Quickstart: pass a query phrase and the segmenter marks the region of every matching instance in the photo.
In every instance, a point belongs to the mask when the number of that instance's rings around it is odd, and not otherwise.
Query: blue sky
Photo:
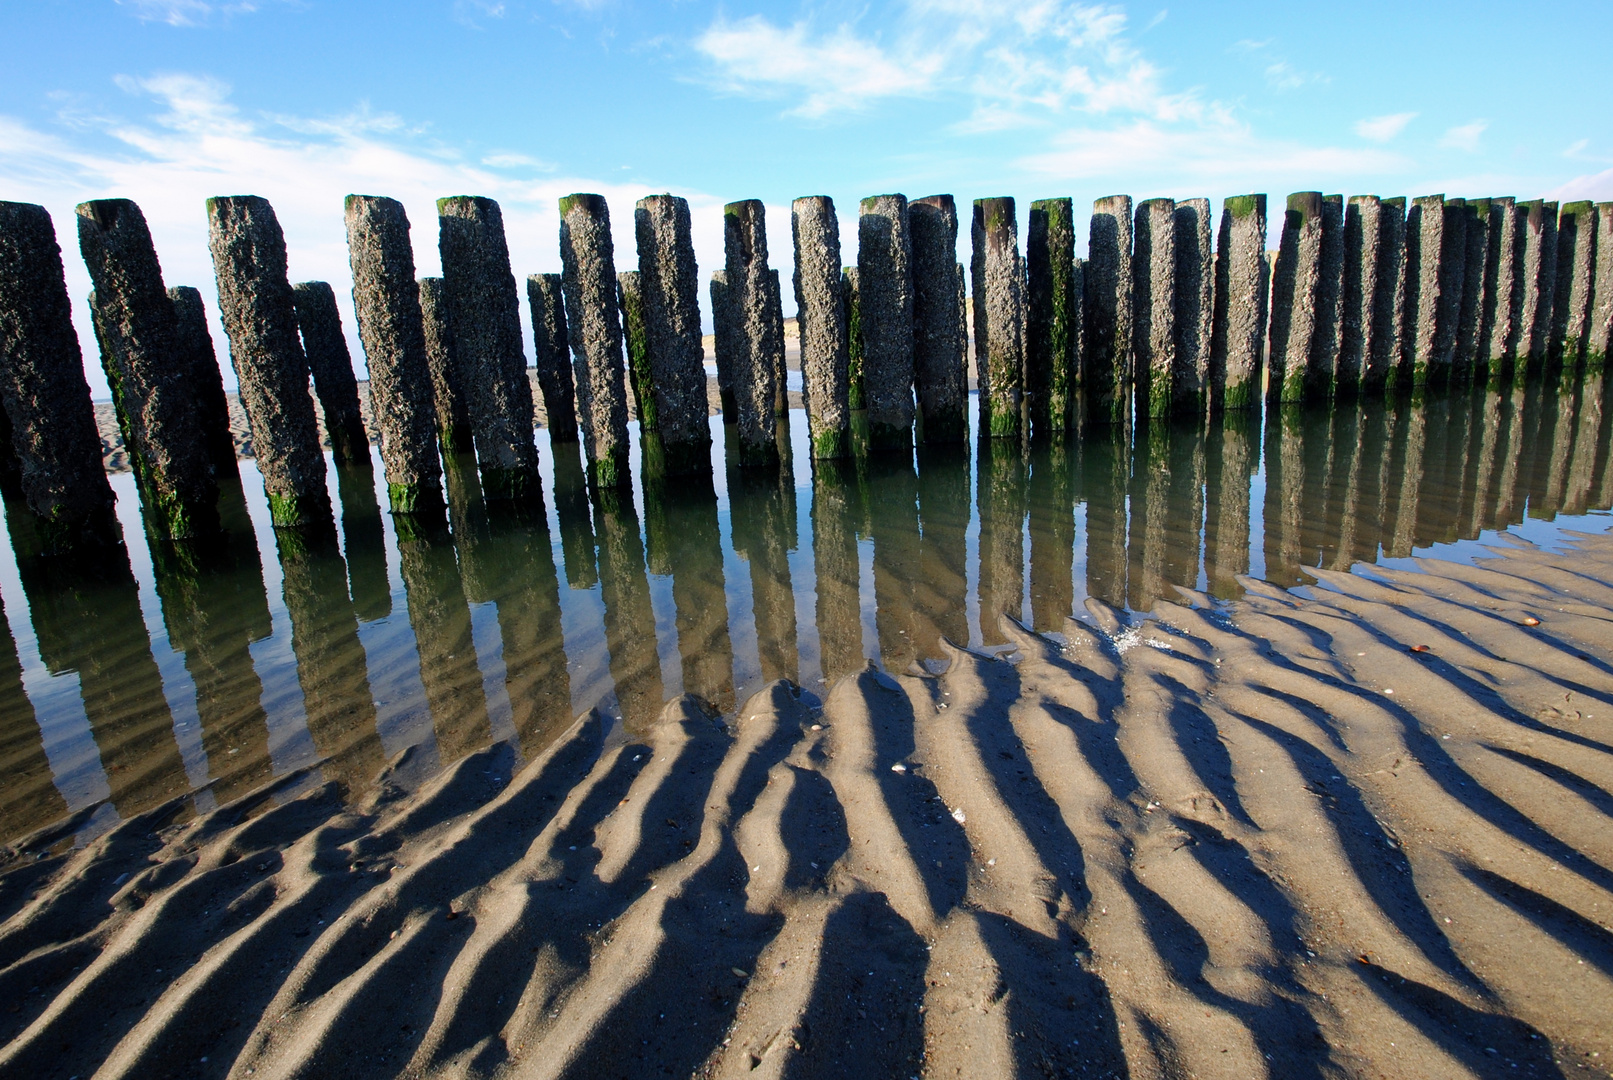
[[[875,193],[1001,195],[1029,199],[1068,194],[1081,206],[1112,192],[1183,197],[1290,191],[1613,198],[1613,78],[1602,54],[1613,37],[1613,4],[1591,3],[1085,5],[1051,0],[907,0],[890,4],[638,2],[628,0],[398,0],[388,3],[318,0],[18,0],[0,14],[8,61],[0,70],[0,198],[45,203],[58,224],[82,338],[87,341],[87,276],[77,255],[71,207],[88,197],[133,197],[150,219],[168,282],[213,289],[202,200],[214,194],[259,193],[274,202],[287,234],[293,280],[329,279],[345,301],[349,283],[340,199],[350,191],[400,197],[412,216],[418,272],[437,272],[433,199],[445,194],[488,194],[503,203],[516,275],[558,269],[556,198],[573,190],[604,193],[613,209],[619,268],[632,266],[631,203],[646,192],[671,191],[691,199],[702,274],[721,264],[720,204],[744,197],[767,201],[772,264],[790,272],[789,199],[829,193],[840,206],[847,262],[854,261],[855,199]],[[97,362],[87,355],[93,392],[106,393]]]

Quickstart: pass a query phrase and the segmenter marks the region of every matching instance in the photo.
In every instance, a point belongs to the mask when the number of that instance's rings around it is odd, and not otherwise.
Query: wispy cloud
[[[1126,16],[1116,8],[1043,0],[1012,6],[978,0],[907,0],[886,32],[871,33],[851,21],[823,28],[806,19],[784,27],[756,14],[736,21],[721,16],[693,41],[708,63],[707,80],[725,92],[794,100],[787,113],[812,118],[865,109],[883,99],[961,94],[976,100],[976,120],[958,130],[1000,130],[1008,116],[1021,124],[1028,108],[1044,114],[1142,112],[1165,120],[1196,116],[1210,108],[1193,93],[1165,92],[1160,72],[1125,39]]]
[[[257,11],[257,4],[248,0],[221,3],[214,0],[115,0],[118,6],[127,8],[141,21],[162,22],[174,26],[192,27],[206,24],[214,18]]]
[[[1169,14],[1168,9],[1162,9],[1155,14],[1143,28],[1142,32],[1145,33],[1153,29],[1164,22]]]
[[[1234,43],[1228,51],[1261,66],[1263,76],[1270,89],[1282,92],[1298,89],[1309,84],[1331,82],[1330,77],[1323,73],[1301,69],[1276,53],[1273,39],[1243,39]]]
[[[1418,114],[1414,112],[1405,112],[1363,119],[1355,123],[1354,130],[1357,135],[1370,141],[1384,143],[1396,138]]]
[[[1438,142],[1441,147],[1468,152],[1478,151],[1480,137],[1489,125],[1487,121],[1476,120],[1467,124],[1456,126],[1447,130]]]

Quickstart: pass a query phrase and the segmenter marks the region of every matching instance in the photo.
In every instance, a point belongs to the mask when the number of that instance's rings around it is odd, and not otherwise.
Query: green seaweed
[[[647,330],[642,293],[636,288],[623,287],[619,290],[630,387],[633,392],[635,407],[643,431],[659,431],[658,412],[649,356]]]
[[[617,488],[630,484],[631,474],[628,447],[618,446],[607,451],[598,459],[589,463],[588,471],[591,482],[601,488]]]
[[[521,502],[542,496],[541,478],[529,471],[521,468],[485,467],[480,473],[484,498],[489,502]]]
[[[269,492],[268,496],[272,525],[277,528],[294,528],[317,521],[321,510],[328,512],[328,499],[318,494],[302,495]]]
[[[845,458],[851,456],[852,448],[849,427],[831,427],[812,433],[812,457],[817,460],[831,460]]]
[[[1259,202],[1260,196],[1251,194],[1249,195],[1233,196],[1226,198],[1223,202],[1223,211],[1235,220],[1241,220],[1256,212]]]

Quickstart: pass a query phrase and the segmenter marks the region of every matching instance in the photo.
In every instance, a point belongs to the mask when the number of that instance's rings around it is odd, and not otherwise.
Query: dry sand
[[[516,768],[505,746],[474,754],[413,793],[394,777],[354,806],[330,783],[292,798],[271,789],[180,825],[159,808],[72,852],[66,826],[19,845],[0,879],[0,1077],[737,1076],[1525,1077],[1605,1074],[1613,1046],[1613,539],[1604,535],[1562,554],[1520,546],[1476,567],[1426,560],[1420,572],[1328,573],[1308,600],[1250,580],[1245,600],[1212,608],[1193,596],[1128,629],[1100,606],[1060,644],[1005,624],[1018,649],[1007,661],[957,651],[940,677],[864,672],[835,686],[820,710],[786,682],[766,687],[727,728],[692,697],[673,700],[651,731],[625,737],[586,715],[539,759]]]

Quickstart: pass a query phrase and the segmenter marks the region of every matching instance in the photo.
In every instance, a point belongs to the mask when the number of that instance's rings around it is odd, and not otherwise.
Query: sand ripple
[[[582,717],[539,759],[517,767],[506,745],[473,754],[416,792],[404,790],[405,761],[360,805],[300,774],[183,825],[164,807],[122,824],[79,851],[56,854],[73,821],[18,845],[0,882],[0,1077],[387,1076],[1547,1076],[1607,1069],[1613,975],[1613,538],[1558,555],[1523,546],[1477,567],[1425,561],[1422,572],[1323,573],[1308,599],[1251,581],[1244,601],[1213,607],[1191,594],[1131,627],[1100,605],[1058,643],[1005,621],[1010,662],[955,650],[940,677],[863,672],[838,684],[820,705],[782,681],[755,695],[728,726],[692,696],[671,701],[650,731],[625,737],[596,714]]]

